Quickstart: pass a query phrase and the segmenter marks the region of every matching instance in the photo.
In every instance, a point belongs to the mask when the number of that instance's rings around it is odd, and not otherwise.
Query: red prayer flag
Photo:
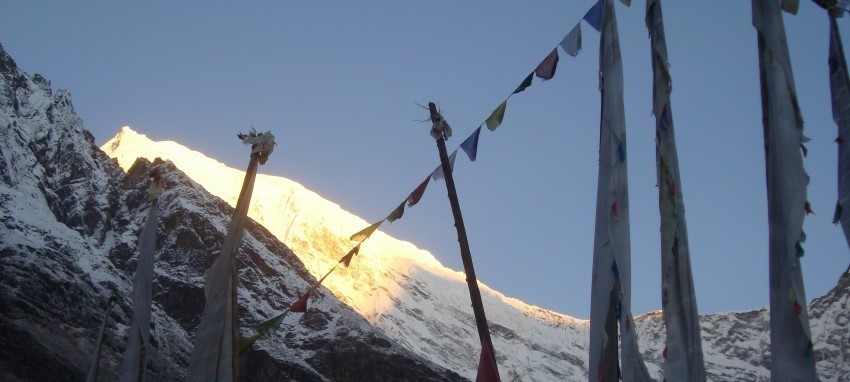
[[[431,173],[425,179],[409,196],[407,201],[409,206],[413,206],[418,203],[424,194],[426,188],[431,178]]]
[[[308,291],[295,302],[292,304],[289,310],[290,312],[305,313],[307,309],[307,304],[309,296],[313,289],[311,287]]]
[[[482,344],[482,349],[480,355],[479,365],[476,378],[476,382],[501,382],[495,366],[492,361],[493,357],[491,356],[488,348]]]
[[[536,76],[544,80],[548,80],[554,77],[559,59],[557,47],[536,67],[535,72]]]

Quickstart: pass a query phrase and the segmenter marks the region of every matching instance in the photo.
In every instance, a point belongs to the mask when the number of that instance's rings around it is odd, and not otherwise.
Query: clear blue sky
[[[249,6],[227,2],[3,2],[0,6],[0,42],[26,72],[43,74],[57,88],[71,90],[76,111],[101,145],[126,124],[156,140],[175,140],[239,169],[247,165],[247,152],[234,135],[251,127],[274,131],[280,145],[262,172],[291,178],[370,222],[379,220],[395,208],[438,163],[436,147],[428,132],[427,113],[415,104],[436,101],[456,133],[447,143],[451,151],[472,133],[579,21],[594,0],[567,1],[261,2]],[[477,163],[459,154],[455,177],[479,279],[509,296],[563,313],[588,318],[598,152],[599,101],[598,82],[598,34],[583,22],[584,50],[574,59],[562,53],[556,77],[510,98],[503,125],[496,132],[482,131]],[[763,146],[756,43],[749,1],[667,1],[663,2],[674,89],[672,99],[697,295],[701,313],[752,309],[768,305],[767,226]],[[805,166],[812,178],[808,193],[816,215],[808,215],[804,228],[808,235],[803,270],[809,300],[830,290],[850,261],[850,252],[839,227],[830,223],[836,198],[836,127],[831,117],[827,71],[828,22],[823,10],[803,0],[798,16],[784,15],[800,103],[810,141]],[[660,309],[660,264],[649,41],[644,22],[644,1],[635,1],[631,8],[617,4],[625,77],[633,262],[633,311],[639,313]],[[433,252],[447,267],[462,268],[444,182],[430,184],[423,200],[396,222],[381,229]],[[848,20],[840,19],[841,35],[850,42]]]

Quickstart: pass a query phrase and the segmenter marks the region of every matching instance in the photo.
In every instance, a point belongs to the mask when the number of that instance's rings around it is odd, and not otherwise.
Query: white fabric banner
[[[251,197],[258,166],[258,154],[252,154],[240,194],[221,252],[212,265],[206,272],[205,289],[205,306],[196,335],[196,339],[190,360],[186,381],[224,381],[231,382],[237,380],[233,364],[235,360],[233,334],[237,325],[232,297],[235,278],[235,256],[242,239]]]
[[[773,381],[817,381],[800,259],[805,236],[802,229],[807,200],[807,186],[809,179],[803,167],[801,148],[803,141],[803,123],[796,97],[794,80],[780,7],[778,0],[752,0],[753,23],[757,31],[760,68],[768,208],[769,234],[771,377]]]
[[[631,294],[629,211],[627,176],[625,116],[623,97],[623,73],[614,5],[611,0],[604,0],[600,46],[600,87],[602,102],[600,129],[599,169],[591,294],[589,361],[589,381],[617,381],[616,353],[611,351],[610,346],[617,346],[617,334],[614,328],[612,333],[606,333],[606,325],[612,312],[620,305],[619,314],[623,345],[621,352],[623,359],[621,371],[625,381],[651,381],[638,350],[634,328],[625,332],[623,324],[632,316],[628,311]],[[602,356],[607,349],[612,356]],[[623,303],[617,304],[618,299]]]
[[[661,0],[647,1],[646,22],[651,38],[651,53],[654,79],[653,98],[653,113],[656,117],[656,140],[657,178],[661,227],[662,309],[666,332],[665,350],[662,350],[664,379],[670,381],[706,381],[696,296],[692,278],[684,204],[680,183],[680,176],[670,100],[670,94],[672,90],[661,4]]]

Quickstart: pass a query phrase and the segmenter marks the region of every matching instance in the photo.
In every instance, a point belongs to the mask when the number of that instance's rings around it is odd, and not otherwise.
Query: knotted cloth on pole
[[[244,143],[252,145],[251,157],[240,194],[235,208],[229,229],[225,237],[221,252],[212,265],[206,272],[204,293],[206,301],[189,364],[186,381],[222,381],[231,382],[236,380],[238,375],[237,364],[237,320],[235,295],[236,291],[236,252],[242,240],[249,206],[257,171],[258,162],[265,162],[274,147],[274,137],[271,133],[259,134],[239,135]]]
[[[694,288],[690,260],[687,229],[670,100],[670,94],[672,90],[662,12],[661,0],[648,0],[646,10],[646,24],[651,36],[651,57],[654,81],[653,92],[653,113],[656,118],[656,148],[657,178],[661,227],[662,309],[666,332],[665,349],[662,354],[664,359],[664,379],[670,381],[692,381],[697,382],[706,380],[696,296]]]
[[[623,73],[614,5],[611,0],[604,0],[600,46],[600,76],[601,106],[599,167],[591,294],[589,364],[589,381],[616,381],[620,370],[624,381],[650,381],[649,376],[639,351],[630,309],[631,293],[629,210],[626,157],[626,137],[623,93]],[[613,319],[619,319],[619,329],[622,340],[622,368],[618,368],[617,351],[617,330]]]
[[[764,139],[769,227],[769,261],[771,381],[816,381],[817,379],[800,259],[803,254],[802,243],[806,240],[802,229],[805,212],[808,208],[807,197],[808,176],[803,167],[801,148],[803,141],[803,122],[798,104],[784,26],[778,0],[752,0],[753,21],[758,41]]]
[[[152,291],[154,272],[156,233],[156,225],[159,197],[162,193],[162,179],[159,166],[151,170],[151,184],[149,190],[149,197],[152,201],[138,244],[139,253],[132,294],[133,317],[129,329],[129,339],[120,370],[119,380],[123,382],[140,381],[144,380],[147,351],[149,347],[149,334],[151,317]]]

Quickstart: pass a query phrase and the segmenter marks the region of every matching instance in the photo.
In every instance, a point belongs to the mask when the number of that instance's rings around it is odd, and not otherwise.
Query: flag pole
[[[258,164],[264,164],[275,147],[274,137],[270,132],[258,133],[253,129],[249,134],[237,134],[243,143],[252,145],[249,165],[242,186],[221,251],[216,259],[205,273],[205,305],[197,331],[195,344],[190,359],[186,380],[199,381],[231,382],[238,379],[238,361],[237,264],[236,253],[241,243],[257,171]]]
[[[104,312],[104,317],[98,338],[94,356],[90,365],[87,377],[86,382],[96,382],[99,369],[100,356],[105,333],[109,318],[109,314],[113,304],[117,300],[113,294],[109,299]]]
[[[466,232],[453,179],[452,170],[445,145],[445,141],[451,134],[451,129],[437,110],[436,106],[433,102],[429,102],[430,117],[433,125],[431,134],[436,141],[448,194],[456,227],[463,265],[470,294],[475,319],[482,347],[482,352],[477,381],[500,381],[496,359],[486,318],[482,300],[475,273]],[[493,367],[481,369],[485,362]]]

